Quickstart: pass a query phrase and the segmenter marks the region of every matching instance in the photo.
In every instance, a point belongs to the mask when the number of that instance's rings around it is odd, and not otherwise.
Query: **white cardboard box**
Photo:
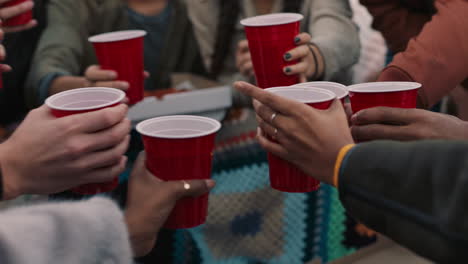
[[[218,119],[222,119],[227,108],[231,107],[232,101],[231,86],[221,86],[217,83],[195,75],[189,74],[174,74],[172,79],[175,86],[182,87],[191,91],[170,94],[166,95],[161,99],[154,97],[147,97],[141,102],[131,107],[128,116],[133,122],[138,122],[150,118],[159,116],[185,114],[203,115],[207,115]]]

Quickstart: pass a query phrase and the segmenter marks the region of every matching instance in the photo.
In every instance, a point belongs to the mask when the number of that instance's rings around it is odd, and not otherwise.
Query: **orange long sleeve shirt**
[[[374,27],[382,32],[393,51],[405,50],[396,55],[392,63],[379,75],[379,81],[415,81],[424,84],[419,93],[418,103],[420,107],[428,108],[436,103],[458,85],[468,78],[468,0],[438,0],[434,2],[437,12],[432,16],[426,1],[419,1],[427,11],[427,13],[416,12],[409,4],[402,5],[401,2],[417,3],[413,1],[381,1],[361,0],[362,3],[368,7],[370,12],[375,16]]]

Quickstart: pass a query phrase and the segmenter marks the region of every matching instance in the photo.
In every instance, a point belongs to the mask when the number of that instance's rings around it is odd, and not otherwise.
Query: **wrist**
[[[343,146],[338,153],[335,163],[332,181],[332,185],[337,188],[338,188],[339,184],[339,178],[342,167],[344,163],[344,161],[349,152],[355,147],[355,144],[350,144]]]
[[[320,50],[316,44],[310,42],[309,46],[310,52],[311,52],[314,59],[315,69],[315,71],[313,75],[307,77],[312,79],[312,81],[321,80],[323,79],[325,72],[325,65],[324,58]]]
[[[1,195],[0,200],[10,200],[15,198],[21,195],[21,191],[17,182],[19,178],[15,176],[11,160],[10,160],[8,155],[9,151],[8,152],[6,143],[2,143],[4,144],[0,144],[0,166],[1,188],[2,188],[1,192],[2,196]]]
[[[155,244],[156,240],[156,235],[152,233],[144,227],[144,221],[138,214],[134,213],[130,210],[126,209],[124,213],[129,235],[129,240],[130,240],[134,256],[139,257],[146,255],[151,251]]]

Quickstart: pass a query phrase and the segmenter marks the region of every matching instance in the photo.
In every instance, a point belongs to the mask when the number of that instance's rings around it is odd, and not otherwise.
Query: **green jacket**
[[[32,106],[40,104],[44,98],[40,98],[39,84],[44,77],[52,73],[67,75],[82,76],[87,67],[97,63],[97,61],[93,47],[88,41],[88,37],[102,33],[128,29],[128,20],[124,0],[51,0],[48,9],[48,26],[43,34],[33,59],[31,71],[28,77],[26,91],[27,103]],[[170,88],[170,72],[188,72],[204,74],[204,67],[199,54],[199,49],[192,30],[192,25],[188,19],[186,7],[182,0],[175,0],[170,23],[170,27],[164,48],[161,52],[161,66],[157,72],[150,72],[155,76],[161,76],[157,79],[156,88]]]
[[[468,259],[468,212],[467,208],[468,200],[468,142],[459,141],[426,141],[411,143],[401,143],[386,141],[378,141],[358,145],[346,156],[342,166],[339,181],[339,187],[340,197],[344,205],[349,212],[368,226],[421,255],[439,263],[466,263]]]

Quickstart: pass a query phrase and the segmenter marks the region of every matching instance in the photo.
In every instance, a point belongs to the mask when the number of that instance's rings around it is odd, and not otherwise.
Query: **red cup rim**
[[[147,34],[147,32],[143,30],[124,30],[122,31],[118,31],[99,34],[88,38],[89,41],[93,43],[103,43],[114,42],[133,39],[143,37]]]
[[[302,83],[294,85],[294,87],[308,87],[325,89],[325,90],[333,92],[337,97],[338,99],[342,99],[349,95],[348,91],[347,86],[344,85],[339,83],[333,82],[321,81],[317,81],[315,82],[310,82]]]
[[[66,91],[51,96],[46,99],[45,103],[49,108],[64,111],[83,111],[103,108],[122,102],[125,97],[125,93],[122,91],[114,88],[100,87],[94,87],[90,88],[79,88]],[[58,106],[54,105],[54,101],[62,97],[67,96],[71,96],[80,93],[87,92],[91,92],[93,91],[106,92],[115,94],[118,96],[116,99],[106,103],[94,106],[86,107],[68,107]]]
[[[141,122],[137,124],[136,129],[139,133],[145,136],[156,138],[169,139],[184,139],[197,138],[213,134],[220,130],[221,126],[220,122],[214,119],[205,117],[198,116],[184,115],[177,115],[175,116],[170,116],[158,117],[146,120]],[[183,120],[198,121],[211,124],[213,126],[211,129],[190,134],[174,136],[175,135],[160,134],[161,132],[168,131],[166,130],[155,132],[157,133],[145,131],[145,127],[149,125],[153,125],[154,123],[167,121],[169,120]]]
[[[408,91],[417,89],[421,88],[422,84],[415,82],[370,82],[368,83],[364,83],[348,86],[348,91],[355,93],[372,93],[393,92],[397,92]]]
[[[246,18],[240,21],[240,22],[243,26],[250,27],[258,27],[271,26],[288,24],[297,22],[303,20],[304,16],[300,14],[294,13],[274,13],[276,14],[271,14],[256,16],[248,18]]]
[[[266,91],[274,93],[278,91],[305,91],[324,94],[325,96],[324,98],[320,99],[303,99],[293,98],[282,95],[280,95],[280,96],[307,104],[312,104],[325,102],[333,100],[337,98],[335,94],[336,93],[331,92],[327,90],[315,87],[302,87],[290,86],[287,86],[283,87],[274,87],[265,89]]]

